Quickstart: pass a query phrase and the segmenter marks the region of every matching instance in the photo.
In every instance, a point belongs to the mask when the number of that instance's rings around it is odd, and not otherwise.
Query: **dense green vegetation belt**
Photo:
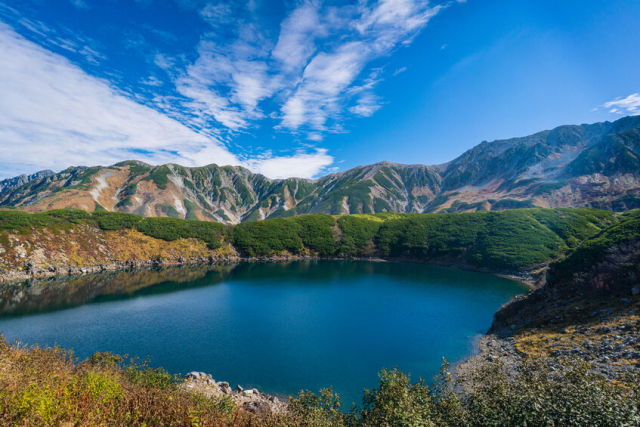
[[[132,214],[100,211],[92,213],[78,210],[59,210],[33,214],[12,210],[0,211],[0,229],[28,233],[34,228],[61,228],[82,224],[92,225],[104,230],[135,229],[149,236],[170,241],[182,238],[196,238],[206,242],[211,249],[230,243],[241,253],[249,257],[257,257],[287,254],[296,255],[309,254],[323,256],[374,256],[394,258],[407,258],[453,262],[499,270],[515,270],[540,264],[558,257],[620,220],[619,216],[609,211],[590,209],[522,209],[497,212],[479,212],[456,214],[403,214],[391,213],[335,216],[312,214],[289,218],[243,223],[231,227],[219,223],[169,218],[145,218]]]

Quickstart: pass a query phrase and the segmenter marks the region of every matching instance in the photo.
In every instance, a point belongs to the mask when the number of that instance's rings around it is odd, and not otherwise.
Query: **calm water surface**
[[[210,373],[217,379],[279,395],[294,394],[303,388],[315,391],[331,385],[348,402],[360,402],[362,389],[376,386],[378,370],[397,366],[415,377],[431,378],[436,374],[444,356],[454,363],[469,355],[474,338],[488,330],[495,311],[512,296],[526,291],[520,283],[490,275],[427,265],[352,261],[310,261],[283,263],[249,263],[221,266],[192,266],[131,272],[111,272],[76,278],[46,280],[0,285],[0,331],[10,340],[16,338],[27,344],[61,345],[84,359],[98,350],[143,357],[151,356],[152,365],[164,367],[172,373],[184,373],[194,370]]]

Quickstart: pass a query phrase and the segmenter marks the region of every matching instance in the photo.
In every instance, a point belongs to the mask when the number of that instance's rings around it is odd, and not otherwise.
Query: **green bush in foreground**
[[[397,369],[380,371],[379,387],[365,392],[362,407],[354,407],[350,413],[341,415],[335,411],[341,405],[336,396],[330,397],[330,390],[324,390],[320,397],[306,391],[292,401],[290,409],[294,414],[302,414],[314,421],[309,425],[325,425],[381,427],[440,426],[478,427],[491,426],[637,426],[640,422],[640,374],[631,374],[618,383],[614,383],[591,371],[591,366],[579,360],[568,359],[561,362],[560,368],[553,368],[542,361],[530,361],[523,364],[515,378],[509,378],[502,364],[492,363],[478,369],[462,380],[454,380],[445,362],[440,374],[430,386],[422,379],[412,384],[409,376]]]
[[[70,353],[58,348],[47,349],[10,345],[0,335],[0,425],[43,426],[73,425],[78,426],[289,426],[373,427],[454,426],[468,427],[501,426],[637,426],[640,422],[640,377],[637,373],[613,383],[592,372],[589,365],[578,360],[565,360],[554,370],[542,361],[525,362],[515,377],[509,378],[501,364],[488,364],[461,380],[453,378],[445,362],[439,375],[430,384],[423,380],[412,383],[409,376],[397,369],[380,371],[378,387],[365,391],[362,404],[345,413],[338,395],[330,389],[322,390],[319,395],[304,390],[290,402],[288,411],[280,414],[251,414],[234,405],[228,398],[209,398],[182,390],[179,386],[181,380],[160,368],[152,369],[146,363],[128,362],[122,357],[108,353],[99,353],[80,363]]]
[[[125,363],[122,357],[109,354],[97,354],[83,362],[77,363],[72,354],[58,348],[44,349],[37,347],[26,348],[9,344],[0,336],[0,425],[45,426],[71,425],[76,426],[178,426],[279,425],[274,421],[258,420],[257,424],[251,421],[257,417],[236,409],[228,398],[214,399],[181,391],[178,386],[179,380],[160,369],[152,369],[143,364]]]

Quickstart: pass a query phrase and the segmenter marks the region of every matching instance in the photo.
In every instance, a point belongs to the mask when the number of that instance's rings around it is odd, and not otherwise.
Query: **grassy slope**
[[[618,223],[608,228],[585,242],[568,256],[552,265],[550,282],[554,285],[571,282],[587,291],[611,290],[616,288],[623,291],[640,282],[640,217],[633,212],[625,217]]]
[[[69,267],[98,268],[102,265],[122,265],[133,262],[158,261],[180,262],[189,260],[225,257],[234,254],[229,244],[224,243],[224,227],[219,224],[161,218],[145,220],[138,216],[129,214],[113,214],[102,212],[91,214],[81,211],[70,211],[64,210],[30,215],[16,211],[0,211],[0,272],[7,280],[16,275],[24,275],[27,270],[49,272],[46,274],[66,274]]]

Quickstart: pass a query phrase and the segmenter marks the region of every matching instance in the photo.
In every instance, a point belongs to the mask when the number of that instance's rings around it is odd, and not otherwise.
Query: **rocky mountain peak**
[[[482,143],[448,163],[432,166],[416,164],[408,165],[385,161],[353,168],[314,179],[271,179],[240,166],[220,166],[215,164],[191,168],[173,164],[154,166],[134,159],[106,167],[71,167],[61,172],[44,171],[0,181],[0,206],[13,206],[33,212],[61,208],[128,212],[148,216],[167,216],[232,223],[313,213],[342,214],[392,212],[455,212],[533,207],[591,207],[624,210],[640,207],[640,116],[622,118],[614,122],[562,126],[523,137]]]

